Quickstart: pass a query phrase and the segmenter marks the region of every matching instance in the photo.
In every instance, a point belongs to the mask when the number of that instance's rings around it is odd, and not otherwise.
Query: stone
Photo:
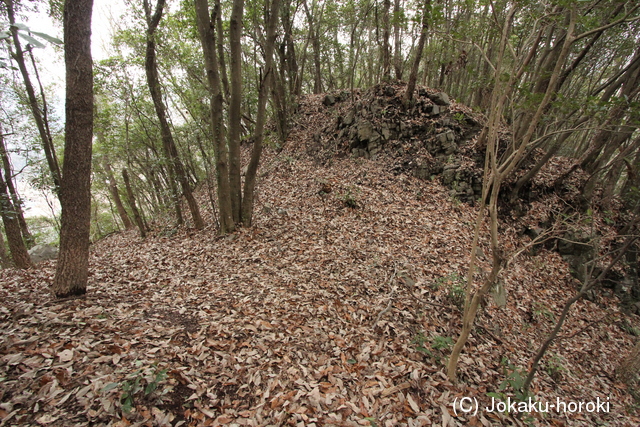
[[[345,115],[342,119],[342,124],[346,126],[350,126],[354,122],[355,116],[353,111],[349,111],[346,116]]]
[[[47,260],[56,259],[58,255],[58,248],[53,246],[47,245],[36,245],[28,251],[28,252],[33,263],[39,263]]]
[[[388,97],[391,97],[395,95],[396,91],[396,90],[394,87],[390,86],[386,86],[384,89],[384,95]]]
[[[367,121],[362,122],[358,123],[357,130],[357,135],[359,140],[363,142],[365,142],[371,140],[374,132],[373,127],[371,123]]]
[[[390,136],[390,130],[386,125],[382,125],[381,131],[380,132],[385,140],[389,140]]]
[[[427,95],[429,99],[435,103],[437,105],[443,106],[447,106],[450,105],[450,100],[447,94],[443,92],[439,92],[439,93]]]
[[[419,96],[426,97],[424,96],[428,96],[428,93],[426,89],[424,88],[419,88],[418,91]]]
[[[332,95],[327,95],[324,97],[323,104],[323,105],[327,106],[331,106],[335,104],[336,102],[336,97]]]

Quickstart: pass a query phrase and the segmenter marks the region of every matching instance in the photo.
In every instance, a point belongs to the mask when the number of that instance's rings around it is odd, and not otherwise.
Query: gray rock
[[[331,95],[326,95],[323,101],[323,104],[326,106],[331,106],[335,104],[336,103],[336,99],[335,96]]]
[[[346,126],[347,126],[351,125],[354,121],[354,113],[353,111],[349,111],[346,116],[345,115],[342,119],[342,123]]]
[[[388,97],[391,97],[395,95],[396,91],[396,90],[394,87],[390,86],[386,86],[384,89],[384,95]]]
[[[33,263],[39,263],[46,260],[57,259],[58,253],[58,248],[53,246],[47,245],[36,245],[28,251],[28,252]]]
[[[450,105],[450,100],[447,94],[443,92],[438,92],[440,93],[432,94],[428,95],[428,98],[434,102],[436,104],[442,106],[446,106]]]
[[[358,123],[357,130],[357,134],[360,141],[368,141],[372,139],[373,135],[373,127],[371,123],[367,121],[362,122]]]

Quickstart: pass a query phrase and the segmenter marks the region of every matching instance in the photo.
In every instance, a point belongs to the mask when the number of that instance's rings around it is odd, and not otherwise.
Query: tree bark
[[[4,237],[4,236],[1,229],[0,232],[0,268],[8,268],[10,264],[10,262],[6,251]]]
[[[216,54],[216,38],[215,27],[216,17],[220,12],[220,2],[217,0],[210,19],[207,0],[194,0],[198,30],[205,60],[205,64],[210,93],[211,117],[211,122],[216,160],[216,169],[218,189],[218,202],[220,213],[220,234],[225,234],[235,231],[235,224],[232,217],[228,167],[228,155],[224,132],[222,109],[223,97],[221,88],[218,61]]]
[[[403,72],[402,48],[401,25],[400,19],[401,13],[400,0],[394,0],[394,10],[393,14],[394,18],[393,22],[394,28],[394,61],[395,76],[397,80],[402,80]]]
[[[33,266],[23,239],[16,210],[11,198],[7,191],[7,185],[2,173],[0,171],[0,215],[3,221],[12,258],[14,263],[17,268],[25,269]],[[4,141],[2,128],[0,123],[0,145],[4,147]],[[1,251],[4,251],[4,242],[0,242],[3,246]]]
[[[166,110],[162,96],[158,74],[155,44],[155,32],[162,16],[165,0],[159,0],[152,16],[148,0],[144,0],[144,4],[147,21],[147,38],[145,68],[148,84],[158,119],[160,123],[164,152],[170,166],[170,181],[177,180],[187,201],[194,223],[195,228],[201,229],[205,226],[200,214],[198,205],[193,195],[184,166],[181,160],[168,122]],[[178,215],[180,201],[178,197],[175,201]],[[175,183],[171,184],[175,189]]]
[[[309,30],[309,37],[311,40],[313,50],[314,70],[314,89],[313,87],[314,94],[319,94],[323,92],[320,51],[320,42],[317,28],[314,22],[314,17],[308,6],[307,1],[303,0],[303,4],[307,18]]]
[[[266,44],[264,48],[265,56],[265,67],[260,85],[258,99],[258,109],[256,119],[256,125],[254,137],[254,145],[252,154],[245,178],[242,219],[244,227],[250,227],[252,223],[252,219],[256,178],[263,145],[263,134],[266,117],[266,105],[269,91],[269,87],[272,81],[273,65],[273,57],[276,39],[276,33],[280,0],[272,0],[270,11],[268,17],[265,17],[267,28]]]
[[[428,29],[428,25],[430,13],[430,7],[431,0],[425,0],[422,21],[422,29],[416,50],[413,64],[403,101],[406,109],[413,101],[413,95],[415,88],[419,66],[421,61],[423,51],[426,40]]]
[[[65,138],[63,173],[60,189],[61,217],[60,247],[56,271],[52,286],[53,294],[58,298],[84,294],[87,287],[91,209],[91,163],[93,128],[93,72],[91,50],[91,23],[93,0],[66,0],[64,7],[64,36],[66,73]]]
[[[122,175],[127,195],[127,201],[131,210],[133,213],[135,222],[138,227],[140,234],[141,238],[145,239],[146,235],[146,228],[139,210],[137,206],[135,195],[131,186],[127,170],[123,168]]]
[[[0,156],[2,159],[2,164],[5,176],[5,183],[7,187],[8,193],[11,198],[12,204],[19,223],[22,235],[26,245],[29,249],[33,245],[35,241],[28,228],[28,226],[24,217],[24,212],[21,205],[22,203],[13,182],[13,173],[9,157],[3,139],[0,142]],[[0,133],[2,133],[1,125],[0,127]]]
[[[391,59],[390,36],[390,20],[389,16],[391,5],[391,0],[383,0],[383,10],[382,17],[383,27],[383,31],[382,54],[381,53],[382,61],[382,81],[389,81],[391,78]]]
[[[133,228],[134,225],[128,215],[120,197],[118,188],[116,180],[110,165],[109,160],[105,157],[103,160],[103,167],[107,175],[109,182],[109,190],[119,216],[125,228],[128,229]]]
[[[240,141],[241,123],[242,83],[242,48],[241,44],[242,30],[242,23],[244,8],[244,0],[234,0],[231,14],[229,38],[231,56],[230,61],[231,83],[231,91],[229,103],[228,141],[229,153],[229,177],[231,201],[232,215],[233,221],[237,224],[241,223],[242,215],[242,195],[241,172]]]

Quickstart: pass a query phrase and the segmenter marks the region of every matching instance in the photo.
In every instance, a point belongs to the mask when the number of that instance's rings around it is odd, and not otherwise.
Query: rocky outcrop
[[[322,103],[336,119],[313,136],[315,141],[321,147],[338,146],[354,157],[374,160],[384,154],[398,159],[398,172],[409,172],[422,179],[434,179],[438,177],[451,189],[452,195],[462,201],[475,202],[481,195],[481,163],[476,149],[468,146],[481,129],[480,118],[466,107],[452,101],[446,93],[423,87],[418,88],[413,104],[407,107],[403,105],[405,86],[401,84],[381,84],[364,93],[358,91],[324,95]]]

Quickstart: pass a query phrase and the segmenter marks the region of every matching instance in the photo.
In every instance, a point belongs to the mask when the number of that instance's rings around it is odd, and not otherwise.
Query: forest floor
[[[41,263],[37,269],[0,271],[0,425],[99,426],[291,425],[302,426],[386,426],[599,425],[622,426],[640,425],[637,406],[623,384],[614,380],[614,368],[633,347],[640,321],[619,311],[617,299],[604,291],[592,301],[579,301],[572,310],[558,342],[551,347],[533,384],[532,393],[542,407],[563,402],[570,406],[523,414],[492,411],[492,392],[513,398],[518,381],[558,317],[564,301],[574,294],[578,285],[559,254],[542,248],[534,255],[525,250],[502,275],[507,293],[507,306],[499,307],[489,299],[460,360],[458,384],[450,383],[445,374],[446,361],[461,326],[461,305],[477,208],[454,200],[441,184],[391,172],[383,154],[377,161],[336,157],[321,165],[305,153],[303,137],[294,135],[283,151],[266,153],[253,226],[225,237],[217,236],[211,215],[206,230],[158,228],[143,241],[134,230],[115,234],[92,244],[89,285],[85,297],[56,301],[49,292],[56,261]],[[516,223],[502,222],[501,242],[507,254],[513,254],[530,242]],[[490,268],[488,241],[481,237],[478,279]],[[466,396],[481,406],[477,414],[463,414],[458,403]],[[573,411],[570,402],[600,402],[599,412]]]

